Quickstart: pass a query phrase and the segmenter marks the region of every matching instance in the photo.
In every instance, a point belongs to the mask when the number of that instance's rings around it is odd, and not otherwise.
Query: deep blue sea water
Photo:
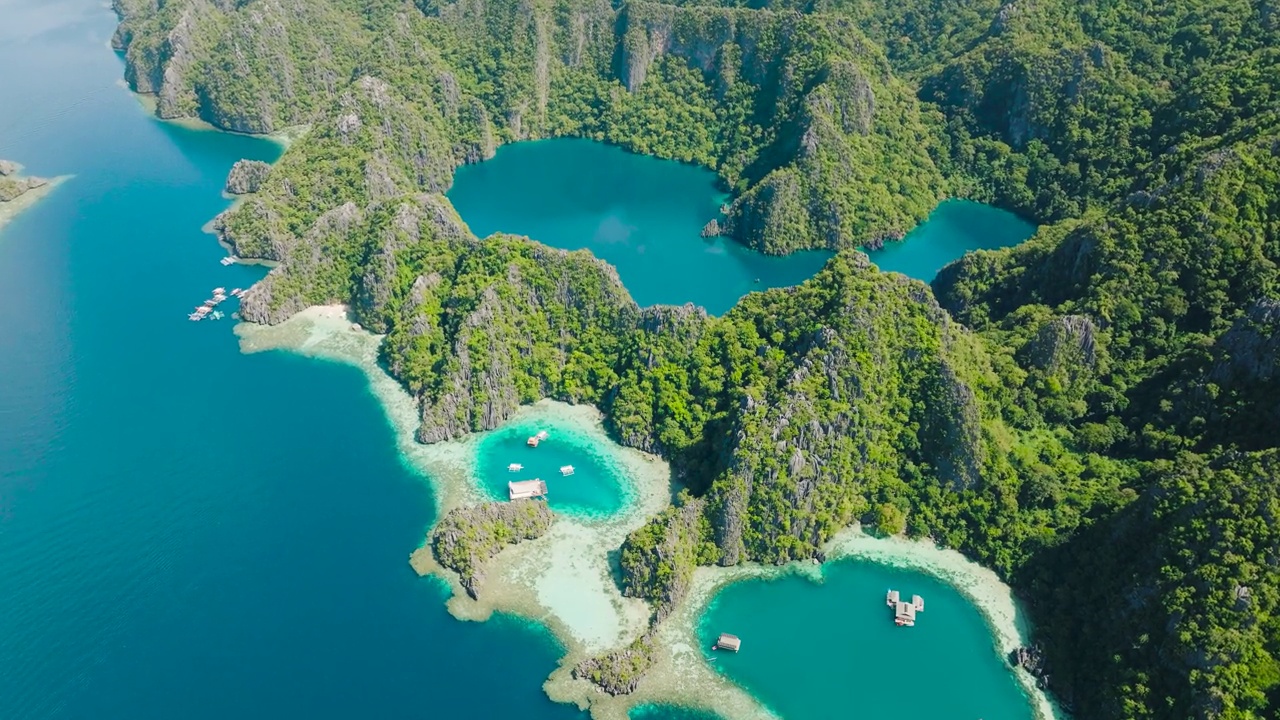
[[[96,0],[0,0],[0,156],[24,163],[34,175],[76,175],[0,232],[0,717],[5,720],[92,719],[461,718],[582,719],[582,712],[547,701],[540,687],[562,652],[546,631],[514,617],[462,624],[446,614],[441,584],[415,576],[406,559],[434,518],[428,485],[402,465],[388,422],[358,369],[282,353],[240,355],[230,321],[189,323],[184,315],[216,286],[248,286],[263,270],[217,264],[224,251],[199,228],[228,203],[218,195],[228,169],[240,157],[274,159],[280,150],[268,141],[176,127],[151,119],[119,84],[123,64],[108,48],[115,17]],[[702,716],[656,707],[636,714],[647,719]]]
[[[227,170],[241,156],[272,160],[280,150],[264,140],[186,130],[152,120],[118,83],[123,65],[107,46],[116,20],[97,0],[0,0],[0,155],[24,163],[34,175],[77,175],[0,232],[0,719],[17,720],[68,718],[173,720],[521,717],[537,720],[583,718],[573,707],[551,704],[540,688],[561,652],[550,636],[512,618],[483,624],[457,622],[445,612],[443,587],[414,575],[406,560],[433,516],[427,486],[402,466],[386,419],[358,369],[282,354],[240,355],[230,321],[189,323],[184,314],[214,287],[248,285],[262,270],[218,265],[223,252],[200,227],[227,204],[219,194]],[[501,692],[494,692],[494,658],[501,658]]]

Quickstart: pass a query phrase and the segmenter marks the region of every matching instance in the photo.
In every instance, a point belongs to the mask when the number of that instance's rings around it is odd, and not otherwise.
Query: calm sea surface
[[[751,581],[729,586],[718,595],[702,619],[698,634],[705,654],[719,671],[742,685],[787,720],[826,720],[832,718],[903,718],[917,720],[1030,720],[1033,716],[1028,700],[1003,660],[993,649],[992,639],[978,611],[950,586],[920,573],[871,563],[845,560],[824,566],[821,584],[793,573],[777,579]],[[925,599],[925,608],[911,628],[896,627],[884,598],[888,589],[897,589],[907,598],[917,594]],[[714,652],[709,649],[721,632],[739,635],[743,642],[739,653]]]
[[[553,246],[571,250],[586,249],[613,265],[639,305],[694,303],[720,315],[750,291],[797,284],[816,273],[831,255],[826,251],[805,251],[782,257],[765,256],[724,238],[701,239],[701,227],[715,217],[728,197],[715,188],[716,175],[703,168],[666,161],[584,139],[553,139],[510,144],[499,148],[493,159],[459,169],[448,195],[465,222],[482,238],[498,231],[524,235]],[[971,250],[1003,247],[1019,243],[1032,235],[1036,227],[1007,212],[977,203],[955,200],[944,202],[901,242],[892,242],[868,255],[881,268],[931,282],[939,269]]]
[[[703,168],[644,156],[586,139],[554,139],[506,144],[490,160],[458,169],[448,196],[474,233],[483,238],[497,231],[525,235],[552,246],[571,250],[586,249],[615,266],[635,301],[641,305],[694,303],[720,315],[750,291],[797,284],[819,271],[831,253],[813,250],[782,257],[765,256],[722,238],[702,239],[699,232],[708,221],[719,216],[719,209],[728,197],[715,188],[715,174]]]
[[[216,286],[246,286],[262,275],[258,268],[220,266],[221,249],[200,227],[227,204],[219,193],[227,170],[240,157],[272,160],[280,149],[261,140],[179,128],[150,119],[119,83],[123,65],[107,46],[115,17],[95,0],[0,0],[0,156],[23,162],[34,175],[76,175],[0,233],[0,718],[244,719],[298,717],[581,719],[583,713],[547,701],[540,687],[562,651],[543,630],[513,618],[462,624],[445,613],[441,586],[413,575],[406,558],[433,519],[429,487],[400,461],[388,423],[359,370],[282,353],[241,356],[229,321],[189,323],[184,315]],[[744,653],[721,666],[774,706],[811,718],[833,707],[827,698],[754,677],[754,663],[783,662],[786,648],[760,653],[794,622],[791,612],[829,613],[838,604],[859,623],[884,617],[872,585],[770,595],[786,582],[730,588],[711,611],[714,624],[744,628],[732,614],[761,602],[770,608],[744,631]],[[856,642],[860,663],[911,665],[919,652],[945,652],[967,664],[989,668],[997,661],[975,612],[933,587],[928,610],[913,635],[871,633]],[[768,276],[760,257],[725,248],[744,269],[724,288],[691,299],[722,311],[755,278]],[[867,687],[843,699],[842,717],[893,705],[891,696],[925,687],[904,677],[897,685]],[[821,264],[816,255],[810,267],[784,260],[771,284],[797,282]],[[673,178],[671,202],[701,205]],[[808,660],[847,662],[848,646]],[[695,242],[703,211],[672,209],[689,216]],[[907,572],[904,590],[933,582]],[[676,716],[657,707],[642,714],[649,720]],[[705,271],[688,282],[716,286]],[[503,226],[507,230],[537,234],[536,227]],[[691,169],[669,164],[674,178]]]
[[[583,718],[574,708],[550,703],[540,688],[561,652],[549,635],[511,618],[483,624],[458,622],[445,612],[443,588],[415,576],[406,561],[433,515],[428,486],[402,466],[385,417],[358,369],[277,353],[241,356],[229,321],[189,323],[184,315],[216,286],[248,286],[262,270],[219,265],[222,250],[199,228],[227,204],[219,195],[226,172],[239,157],[274,159],[279,148],[261,140],[177,128],[149,119],[119,83],[123,65],[108,47],[115,17],[96,0],[0,0],[0,156],[23,162],[33,174],[75,176],[0,232],[0,718],[11,720],[66,718],[175,720],[519,717],[540,720]]]
[[[881,270],[899,272],[930,283],[942,267],[958,259],[970,250],[993,249],[1015,245],[1031,237],[1037,228],[1014,214],[989,206],[965,200],[948,200],[940,204],[921,225],[909,232],[902,241],[886,243],[883,249],[867,253],[872,260]]]
[[[585,518],[605,518],[622,510],[631,495],[621,474],[624,470],[592,438],[584,436],[565,425],[541,422],[516,422],[503,427],[486,436],[477,449],[474,474],[479,486],[493,499],[506,500],[509,496],[508,481],[537,478],[546,481],[548,488],[547,503],[555,510]],[[535,448],[527,446],[527,439],[541,431],[548,432],[548,437]],[[572,468],[572,474],[566,476],[561,472],[564,467]],[[509,469],[513,463],[522,466],[517,472]]]

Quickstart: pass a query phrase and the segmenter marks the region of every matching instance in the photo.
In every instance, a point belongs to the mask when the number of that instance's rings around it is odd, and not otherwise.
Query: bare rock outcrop
[[[242,159],[235,163],[229,173],[225,185],[225,191],[230,194],[241,194],[256,193],[265,181],[272,167],[267,163],[261,161]]]

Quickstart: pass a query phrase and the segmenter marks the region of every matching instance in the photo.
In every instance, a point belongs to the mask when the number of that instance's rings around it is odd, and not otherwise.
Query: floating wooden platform
[[[915,623],[916,615],[924,610],[924,602],[922,597],[918,595],[913,595],[911,602],[902,601],[899,591],[889,590],[886,596],[886,604],[894,609],[895,624],[899,626],[912,627]]]
[[[545,482],[537,478],[530,480],[509,482],[509,499],[513,501],[523,499],[529,499],[539,497],[543,497],[547,495],[547,487]]]
[[[714,650],[723,650],[735,652],[739,652],[741,646],[741,642],[740,638],[734,635],[722,632],[712,648]]]

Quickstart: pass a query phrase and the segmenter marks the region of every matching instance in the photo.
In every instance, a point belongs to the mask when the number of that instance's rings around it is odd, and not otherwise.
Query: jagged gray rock
[[[573,678],[585,679],[595,684],[608,694],[615,696],[629,694],[635,691],[644,675],[653,664],[653,630],[651,629],[627,647],[606,654],[581,661],[573,670]]]
[[[533,500],[519,500],[512,502],[493,502],[466,508],[456,508],[447,513],[436,526],[431,535],[432,550],[437,561],[443,566],[458,573],[461,583],[471,597],[476,599],[484,576],[484,565],[508,545],[540,537],[549,530],[555,519],[555,515],[544,502]]]
[[[22,166],[12,161],[0,160],[0,203],[12,201],[32,190],[48,185],[50,181],[44,178],[19,175]]]
[[[256,193],[269,174],[271,169],[270,164],[260,161],[243,159],[235,163],[229,173],[225,185],[225,191],[230,194],[239,194]]]

